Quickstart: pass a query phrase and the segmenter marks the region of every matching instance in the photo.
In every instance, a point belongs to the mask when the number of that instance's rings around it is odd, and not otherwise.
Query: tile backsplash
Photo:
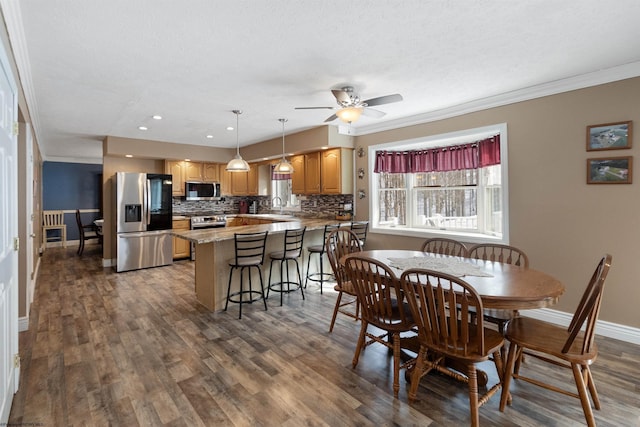
[[[253,201],[257,201],[257,214],[261,214],[280,212],[280,208],[271,209],[271,198],[267,196],[254,196],[236,197],[226,196],[217,201],[187,201],[180,197],[173,197],[173,212],[175,215],[205,212],[215,215],[230,214],[235,214],[239,213],[239,205],[241,201],[246,201],[250,206]],[[342,195],[310,195],[299,198],[300,204],[300,208],[295,210],[288,209],[284,209],[283,213],[291,214],[299,217],[332,218],[343,209],[343,204],[353,204],[353,194],[344,194]]]

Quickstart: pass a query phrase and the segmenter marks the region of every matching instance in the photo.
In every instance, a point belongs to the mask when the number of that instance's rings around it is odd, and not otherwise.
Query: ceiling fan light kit
[[[294,172],[294,169],[290,162],[289,163],[285,157],[285,135],[284,126],[286,121],[287,123],[287,118],[282,118],[278,120],[282,123],[282,158],[280,162],[276,164],[273,170],[273,174],[290,174]]]
[[[236,114],[236,119],[237,123],[236,127],[237,143],[237,153],[233,160],[229,161],[226,167],[226,171],[231,172],[249,172],[250,168],[249,164],[240,156],[239,149],[239,116],[243,112],[240,110],[232,110],[233,113]]]
[[[344,122],[349,123],[353,123],[359,119],[363,112],[364,107],[346,107],[339,110],[335,114]]]

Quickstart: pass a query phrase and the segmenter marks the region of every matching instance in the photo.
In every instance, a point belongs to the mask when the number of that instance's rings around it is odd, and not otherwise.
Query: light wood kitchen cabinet
[[[302,155],[291,156],[290,161],[294,170],[293,174],[291,175],[292,181],[292,194],[305,194],[305,157],[306,156]]]
[[[219,176],[221,187],[221,195],[224,196],[232,195],[232,177],[233,173],[226,171],[226,164],[219,164]]]
[[[220,182],[219,168],[219,164],[213,163],[204,163],[202,166],[202,177],[204,182]]]
[[[191,246],[189,241],[178,237],[173,237],[173,259],[187,258],[190,256],[190,252]],[[186,219],[187,220],[173,220],[172,225],[173,230],[190,230],[190,220]]]
[[[306,194],[321,194],[321,152],[316,152],[314,153],[305,154],[305,188]]]
[[[181,161],[176,161],[167,160],[165,163],[165,174],[172,174],[172,196],[185,196],[185,162]]]
[[[348,194],[353,192],[353,150],[342,148],[336,148],[321,152],[321,194]]]
[[[221,182],[221,169],[224,173],[225,164],[184,161],[165,160],[165,173],[173,175],[173,179],[172,196],[185,196],[185,182],[189,181],[200,182]],[[226,191],[222,188],[222,194],[230,194],[230,191]]]
[[[231,191],[233,195],[239,196],[243,195],[247,195],[248,191],[248,172],[231,172]]]
[[[250,170],[247,172],[236,172],[230,173],[231,183],[231,195],[237,196],[258,195],[258,163],[254,163],[250,165]]]
[[[196,162],[190,161],[185,163],[186,166],[185,181],[191,181],[200,182],[204,181],[203,176],[203,164],[200,162]]]
[[[302,155],[292,156],[290,160],[294,169],[294,173],[292,175],[292,192],[295,194],[319,194],[321,190],[320,184],[321,172],[320,152],[314,152]]]

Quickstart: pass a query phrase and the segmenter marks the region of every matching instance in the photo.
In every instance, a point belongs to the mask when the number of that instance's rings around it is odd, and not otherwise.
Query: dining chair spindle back
[[[606,254],[600,260],[584,292],[568,328],[527,317],[517,317],[508,322],[505,333],[506,339],[510,342],[503,390],[499,408],[502,412],[509,399],[509,389],[512,378],[519,379],[553,391],[578,398],[581,403],[588,427],[595,426],[595,420],[589,398],[590,394],[595,409],[600,410],[600,403],[591,371],[589,366],[597,359],[598,351],[595,342],[595,328],[601,305],[605,281],[609,271],[612,259],[611,255]],[[520,366],[516,366],[516,362],[523,352],[539,360],[559,366],[571,369],[577,389],[577,393],[553,385],[543,380],[525,376],[520,374]]]
[[[334,289],[338,293],[330,325],[329,332],[332,332],[338,312],[344,314],[357,320],[359,317],[359,305],[355,289],[346,274],[345,268],[340,263],[340,258],[348,254],[361,251],[362,249],[358,236],[353,232],[345,228],[341,228],[331,232],[327,238],[325,244],[325,248],[336,282]],[[355,312],[345,308],[355,304]],[[342,301],[346,293],[346,301]]]
[[[433,369],[468,383],[471,420],[471,425],[475,426],[479,425],[479,408],[501,388],[503,367],[500,351],[505,339],[499,332],[484,327],[482,316],[475,316],[474,313],[482,311],[483,307],[480,296],[470,284],[456,277],[434,271],[422,269],[409,269],[402,274],[401,281],[413,318],[417,326],[419,348],[412,373],[409,400],[415,400],[420,379]],[[500,381],[491,387],[483,394],[479,396],[476,364],[487,360],[492,356]],[[446,359],[454,360],[464,367],[466,377],[452,371],[444,365]]]
[[[453,239],[443,238],[431,238],[424,241],[421,250],[425,252],[443,255],[463,257],[467,257],[468,253],[467,247],[463,243]]]
[[[387,265],[379,261],[355,253],[347,257],[345,261],[345,267],[347,275],[355,290],[361,308],[361,328],[352,364],[353,368],[357,366],[361,350],[371,343],[376,342],[384,345],[393,350],[393,387],[394,397],[398,397],[399,389],[399,371],[407,364],[401,364],[400,334],[413,330],[414,324],[405,301],[399,280]],[[378,336],[368,332],[369,324],[386,332]]]

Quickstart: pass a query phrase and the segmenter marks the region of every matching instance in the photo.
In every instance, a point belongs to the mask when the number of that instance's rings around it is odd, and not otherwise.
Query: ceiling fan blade
[[[332,110],[335,108],[333,107],[296,107],[293,109],[301,109],[299,110],[308,109],[328,109]]]
[[[351,103],[351,98],[349,94],[343,90],[333,90],[331,91],[339,103],[343,105],[347,105]]]
[[[368,108],[364,108],[362,114],[365,116],[373,118],[380,118],[387,114],[386,113],[382,111],[370,108],[366,107]]]
[[[330,122],[338,118],[339,117],[335,114],[334,114],[330,116],[324,121],[325,123]]]
[[[402,101],[403,97],[399,94],[391,94],[393,95],[388,95],[370,99],[362,102],[368,106],[372,106],[385,104]]]

